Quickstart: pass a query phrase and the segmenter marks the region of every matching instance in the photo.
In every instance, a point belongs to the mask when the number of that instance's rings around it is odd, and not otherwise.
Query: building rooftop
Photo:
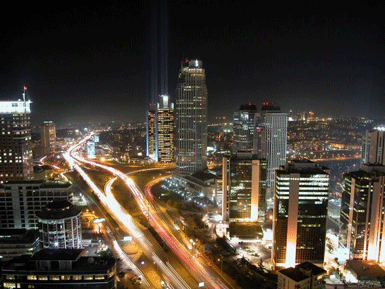
[[[43,249],[32,256],[24,255],[15,258],[5,263],[2,268],[3,272],[12,271],[16,270],[20,272],[24,271],[31,272],[45,272],[45,274],[58,274],[55,272],[80,272],[105,273],[105,271],[111,269],[116,263],[115,259],[110,257],[106,258],[100,257],[81,257],[85,249]],[[47,263],[43,262],[41,266],[39,261],[55,261],[70,262],[72,266],[64,266],[60,267],[52,266],[47,271]]]
[[[68,200],[62,199],[56,199],[49,203],[48,203],[44,209],[36,214],[36,215],[39,219],[48,220],[56,220],[68,218],[78,216],[81,212],[81,210],[74,206]]]
[[[203,181],[208,181],[216,178],[216,174],[215,176],[214,174],[202,171],[198,171],[194,173],[190,176],[192,177]]]
[[[84,253],[84,249],[43,249],[33,255],[30,260],[33,261],[41,261],[45,260],[58,261],[75,261],[79,259],[82,255]]]
[[[306,159],[302,159],[300,160],[294,160],[288,161],[286,166],[285,167],[278,170],[277,169],[277,173],[299,173],[318,174],[328,174],[327,170],[329,170],[328,168],[323,166],[319,164]]]
[[[308,276],[303,273],[299,270],[297,268],[289,267],[289,268],[281,270],[278,272],[284,275],[297,282],[299,282],[308,278]]]
[[[267,102],[265,104],[264,102],[261,110],[262,111],[280,111],[280,107],[276,104]]]
[[[257,111],[257,106],[256,104],[248,103],[249,104],[244,104],[240,106],[239,110],[240,110],[243,111],[241,110]]]
[[[302,263],[297,265],[296,267],[307,271],[311,270],[312,275],[318,275],[327,273],[327,271],[320,267],[310,262],[304,262]]]
[[[234,160],[255,160],[259,159],[257,155],[252,153],[253,152],[245,151],[237,151],[239,152],[230,155],[231,159]]]
[[[235,236],[242,239],[253,239],[257,238],[262,239],[263,233],[262,229],[260,224],[255,222],[230,222],[229,224],[229,228],[230,236]]]
[[[327,273],[325,270],[320,267],[317,266],[310,262],[303,262],[303,263],[296,265],[294,268],[292,267],[285,269],[279,271],[279,272],[293,280],[297,282],[299,282],[306,279],[310,277],[310,275],[315,276],[316,276]]]
[[[368,261],[356,260],[347,260],[346,263],[346,267],[352,271],[357,277],[358,280],[385,278],[385,272],[377,263]]]
[[[70,182],[58,181],[35,180],[29,180],[27,181],[10,181],[0,186],[0,189],[4,189],[9,186],[16,186],[14,185],[27,186],[29,185],[34,186],[40,186],[40,188],[67,188],[71,187],[72,184]]]
[[[364,179],[365,181],[369,181],[369,180],[385,174],[385,166],[378,164],[363,164],[360,169],[361,170],[346,173],[345,172],[344,177],[351,177],[357,179]]]

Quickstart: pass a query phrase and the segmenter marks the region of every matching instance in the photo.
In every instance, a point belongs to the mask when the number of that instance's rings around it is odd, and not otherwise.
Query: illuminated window
[[[65,275],[61,276],[61,280],[69,280],[72,278],[69,276],[63,276]]]
[[[76,275],[71,278],[74,280],[82,280],[82,276],[78,275]]]
[[[88,276],[84,276],[84,280],[93,280],[93,275],[86,275]]]
[[[15,276],[13,275],[6,275],[6,279],[9,280],[15,280]]]
[[[27,280],[37,280],[37,276],[35,275],[28,275],[27,278]]]
[[[60,277],[58,276],[50,276],[50,280],[56,281],[60,280]]]
[[[103,275],[96,275],[95,278],[95,280],[104,280],[105,278],[105,276]]]
[[[38,280],[40,280],[44,281],[48,280],[48,277],[46,276],[38,276]]]
[[[16,288],[16,284],[14,283],[5,282],[3,286],[3,288]]]

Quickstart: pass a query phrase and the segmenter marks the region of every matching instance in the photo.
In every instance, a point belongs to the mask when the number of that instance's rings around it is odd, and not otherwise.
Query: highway
[[[153,206],[158,213],[159,218],[161,218],[164,225],[169,232],[173,232],[174,237],[181,243],[185,245],[186,248],[191,247],[191,244],[187,236],[182,232],[175,229],[174,221],[168,214],[166,209],[163,205],[158,202],[155,202],[156,200],[152,194],[151,191],[152,186],[164,179],[165,179],[171,176],[164,176],[153,180],[146,185],[145,192],[147,197],[152,203],[153,201]],[[212,262],[198,251],[194,246],[190,251],[192,254],[192,258],[195,258],[195,260],[204,266],[206,266],[206,270],[208,270],[213,277],[216,275],[220,277],[221,282],[226,283],[226,288],[238,288],[235,282],[230,278],[226,275],[223,275],[216,266],[210,266],[207,269],[207,265]]]
[[[136,225],[129,214],[125,211],[112,195],[112,193],[104,194],[79,165],[78,162],[83,162],[97,166],[101,166],[99,164],[82,159],[78,156],[74,156],[73,152],[83,143],[88,139],[84,139],[76,145],[73,146],[63,155],[72,168],[78,172],[99,199],[102,204],[119,223],[130,232],[135,239],[141,246],[149,258],[153,260],[166,276],[167,275],[170,281],[175,286],[170,286],[170,288],[192,289],[189,285],[185,283],[183,279],[177,274],[172,266],[164,263],[154,251],[155,251],[152,245]],[[150,289],[150,284],[141,271],[135,273],[137,273],[142,279],[144,284]],[[122,259],[129,262],[127,256]],[[119,251],[119,247],[114,247]],[[119,245],[116,242],[115,245]]]
[[[78,162],[88,164],[105,170],[122,180],[127,187],[131,190],[140,208],[156,231],[179,258],[183,262],[189,267],[192,273],[196,276],[198,282],[204,282],[204,288],[210,288],[219,289],[230,288],[210,270],[189,252],[185,245],[178,240],[166,225],[163,219],[159,217],[158,212],[153,205],[149,202],[144,194],[132,179],[117,169],[85,159],[75,153],[87,139],[87,137],[77,144],[69,148],[64,155],[67,161],[82,177],[93,190],[100,200],[103,205],[112,213],[123,226],[129,230],[137,241],[148,253],[151,252],[152,258],[162,270],[170,279],[173,285],[177,288],[191,288],[179,275],[169,262],[161,259],[156,253],[152,245],[135,224],[131,217],[117,201],[111,191],[111,186],[106,190],[106,195],[101,191],[78,164]]]

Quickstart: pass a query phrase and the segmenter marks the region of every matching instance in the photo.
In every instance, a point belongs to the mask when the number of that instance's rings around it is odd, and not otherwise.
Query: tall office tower
[[[250,152],[238,152],[237,154],[225,155],[222,160],[223,164],[222,169],[222,220],[226,222],[239,221],[257,221],[263,217],[265,212],[265,185],[266,161],[257,159],[257,157]]]
[[[47,149],[48,153],[53,151],[55,147],[56,137],[56,128],[53,122],[49,120],[45,120],[41,126],[41,143],[43,147]]]
[[[38,229],[38,222],[36,217],[36,213],[41,211],[48,203],[55,199],[62,199],[71,200],[72,198],[73,192],[71,183],[36,181],[12,181],[0,186],[0,208],[0,228],[15,228]]]
[[[288,163],[285,169],[276,170],[275,194],[274,199],[272,261],[275,267],[288,267],[293,266],[297,263],[308,261],[319,264],[323,264],[324,258],[328,201],[330,174],[330,171],[326,168],[310,161],[306,160],[295,160]]]
[[[0,101],[0,116],[1,120],[0,125],[1,130],[0,147],[0,184],[10,181],[19,180],[31,180],[33,177],[33,162],[31,146],[31,129],[30,118],[31,108],[30,110],[31,101],[25,101],[20,100],[16,101]]]
[[[146,152],[148,157],[153,160],[166,163],[167,162],[174,162],[174,105],[169,102],[169,96],[165,95],[159,96],[159,101],[155,106],[151,104],[150,109],[147,113],[146,130]]]
[[[281,112],[280,107],[271,103],[263,103],[261,111],[261,120],[260,124],[256,129],[256,138],[261,140],[255,142],[260,144],[260,146],[256,148],[256,150],[258,157],[267,161],[267,183],[266,198],[271,206],[274,191],[275,171],[286,164],[287,138],[287,113]]]
[[[372,130],[367,130],[363,138],[362,151],[362,157],[363,163],[380,164],[385,165],[385,142],[384,140],[385,132],[383,128],[379,128]]]
[[[385,227],[385,216],[383,213],[385,209],[385,166],[381,165],[363,164],[359,170],[345,174],[343,178],[345,186],[342,197],[340,223],[340,236],[339,243],[349,259],[373,260],[381,263],[385,262],[385,237],[384,233]]]
[[[157,158],[159,162],[169,163],[174,161],[174,105],[169,102],[169,97],[166,95],[161,95],[159,101],[157,105],[157,133],[156,142],[158,155]]]
[[[68,200],[62,199],[56,199],[51,202],[41,211],[36,214],[39,225],[39,231],[43,249],[48,248],[53,249],[57,248],[64,249],[77,249],[82,248],[81,216],[81,210],[72,205]]]
[[[202,61],[198,60],[187,61],[181,63],[182,64],[178,79],[178,84],[176,89],[175,112],[176,133],[175,140],[177,169],[180,174],[188,174],[198,170],[202,170],[206,167],[207,133],[207,92],[205,71],[202,66]]]
[[[250,151],[256,153],[254,150],[254,140],[255,134],[254,134],[256,127],[256,123],[258,118],[257,109],[257,105],[249,103],[244,105],[241,105],[239,111],[234,113],[233,122],[233,129],[234,133],[233,148],[232,150],[234,154],[239,151]]]
[[[150,108],[147,112],[146,121],[146,156],[155,161],[157,161],[157,157],[156,136],[157,126],[156,113],[156,106],[152,104],[150,104]]]

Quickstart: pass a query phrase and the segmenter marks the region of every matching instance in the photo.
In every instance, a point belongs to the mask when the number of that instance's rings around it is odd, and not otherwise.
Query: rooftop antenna
[[[25,109],[24,113],[25,119],[26,117],[27,110],[26,101],[26,92],[27,88],[24,84],[23,90],[24,88],[23,95],[24,109]]]
[[[27,88],[28,87],[24,86],[23,99],[24,103],[26,102],[26,98],[25,95],[26,97],[26,92]]]

